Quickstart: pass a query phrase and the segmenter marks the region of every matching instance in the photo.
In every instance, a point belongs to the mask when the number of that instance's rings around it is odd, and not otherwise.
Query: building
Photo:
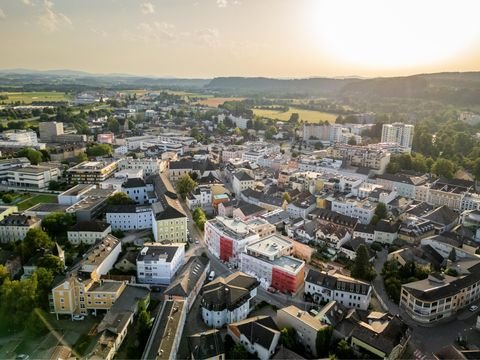
[[[385,171],[387,166],[390,161],[391,153],[379,147],[375,147],[375,145],[361,146],[336,143],[332,149],[332,156],[336,159],[341,159],[343,164],[344,165],[371,169],[376,174],[383,174]]]
[[[417,199],[417,189],[426,184],[427,182],[427,176],[414,176],[399,174],[389,174],[385,173],[377,176],[376,179],[376,184],[380,185],[386,190],[395,190],[399,196],[405,197],[409,199]]]
[[[349,216],[354,218],[358,218],[359,222],[363,224],[370,224],[375,211],[376,205],[368,200],[358,200],[351,198],[344,198],[340,197],[335,199],[331,202],[331,210],[341,214]]]
[[[213,254],[215,256],[223,261],[230,262],[231,264],[239,266],[241,260],[240,255],[244,250],[247,244],[259,239],[259,235],[252,230],[245,222],[235,219],[225,218],[218,215],[215,219],[207,221],[205,225],[204,239],[207,247]]]
[[[118,161],[85,161],[66,170],[66,176],[69,183],[92,184],[97,184],[104,181],[110,177],[117,169],[118,165]]]
[[[208,209],[212,208],[212,192],[210,186],[206,185],[200,185],[187,195],[186,199],[186,203],[190,211],[192,211],[197,208],[201,208],[208,212]]]
[[[392,244],[398,237],[398,232],[401,225],[397,223],[393,223],[386,220],[380,220],[376,225],[374,232],[374,241],[384,244]]]
[[[245,251],[241,255],[241,270],[246,273],[256,277],[264,288],[272,287],[279,291],[286,293],[295,294],[302,286],[304,282],[305,272],[305,262],[293,257],[293,243],[287,239],[274,234],[260,240],[252,242],[245,246]]]
[[[381,143],[396,143],[400,145],[411,149],[413,140],[414,126],[412,125],[397,122],[392,124],[383,124],[382,129]]]
[[[9,148],[13,148],[32,147],[36,148],[40,146],[39,145],[36,132],[29,130],[8,130],[10,131],[5,131],[0,134],[0,147]],[[42,143],[43,147],[46,145]]]
[[[64,134],[63,122],[57,122],[53,121],[55,122],[40,122],[39,124],[39,128],[40,138],[42,141],[49,142],[55,142],[57,137]]]
[[[248,353],[253,354],[261,360],[268,360],[275,354],[280,338],[280,330],[270,316],[257,316],[227,325],[227,331],[235,343],[240,344],[246,349]]]
[[[193,305],[205,281],[210,270],[210,262],[207,257],[199,256],[191,256],[187,262],[179,271],[177,276],[173,280],[163,294],[165,300],[184,300],[188,311],[189,311]]]
[[[315,197],[311,195],[306,198],[296,200],[292,202],[287,205],[287,211],[292,218],[300,217],[306,219],[308,214],[313,211],[316,207],[316,201]]]
[[[104,222],[98,221],[80,221],[75,224],[72,228],[68,230],[67,235],[68,241],[73,244],[79,244],[81,243],[93,245],[97,241],[105,238],[109,233],[110,235],[112,229],[110,224]]]
[[[14,213],[18,211],[18,210],[17,206],[9,206],[4,205],[0,206],[0,221],[4,219],[5,217]]]
[[[248,172],[244,171],[239,171],[234,174],[232,184],[232,188],[234,193],[238,196],[243,191],[250,188],[253,188],[254,184],[254,179]]]
[[[96,189],[96,186],[92,184],[78,184],[67,190],[58,195],[57,199],[59,204],[64,205],[74,205],[82,199],[87,196],[90,191]]]
[[[74,199],[80,194],[80,200],[67,208],[66,212],[72,213],[76,214],[77,221],[91,221],[103,215],[106,207],[108,198],[117,191],[110,189],[99,189],[93,188],[85,192],[79,189],[74,190],[66,195],[63,200],[66,201]]]
[[[98,242],[87,251],[79,262],[72,267],[68,269],[66,275],[54,282],[50,298],[50,311],[58,316],[61,315],[86,315],[92,312],[96,314],[98,310],[106,311],[114,304],[126,287],[126,283],[122,281],[113,281],[101,280],[100,277],[108,273],[116,262],[118,257],[121,252],[121,241],[113,236],[110,235]]]
[[[174,199],[168,196],[164,196],[164,205],[159,212],[154,211],[152,214],[152,228],[155,241],[160,242],[167,240],[177,242],[187,242],[187,218],[177,199]]]
[[[149,158],[135,159],[131,157],[126,157],[121,159],[118,165],[119,170],[125,170],[129,169],[136,170],[143,170],[144,176],[148,176],[159,173],[164,170],[164,163],[161,159],[157,158]]]
[[[8,186],[12,187],[29,189],[42,190],[47,189],[52,181],[57,181],[61,176],[61,172],[59,168],[55,166],[46,166],[32,165],[30,166],[13,168],[8,170],[7,176]]]
[[[308,274],[305,280],[305,294],[312,296],[315,302],[323,302],[336,301],[344,306],[348,308],[357,308],[363,310],[367,310],[370,303],[372,292],[371,284],[337,273],[333,270],[328,272],[311,269]]]
[[[138,255],[136,260],[137,270],[137,279],[139,283],[159,285],[165,285],[169,284],[179,269],[185,262],[185,244],[176,244],[162,245],[154,243],[145,243],[143,248]]]
[[[449,267],[450,271],[447,271],[442,274],[436,273],[431,273],[426,279],[413,282],[402,285],[400,300],[400,307],[403,308],[412,319],[420,323],[429,324],[452,316],[462,309],[473,303],[476,303],[480,297],[480,259],[470,257],[470,259],[466,259],[454,262]]]
[[[280,329],[287,328],[292,328],[295,330],[297,339],[300,343],[304,345],[306,350],[311,353],[312,353],[315,358],[317,356],[316,343],[318,331],[328,326],[323,324],[317,319],[305,311],[300,309],[293,305],[277,310],[277,324]]]
[[[152,229],[152,210],[150,206],[144,206],[132,204],[128,205],[109,205],[106,209],[106,222],[111,224],[112,230],[118,230],[127,231],[131,230]]]
[[[127,194],[129,198],[138,204],[142,205],[154,203],[156,199],[155,195],[153,191],[153,184],[146,184],[144,180],[140,178],[129,178],[121,185],[121,191]]]
[[[29,159],[23,157],[21,158],[0,159],[0,183],[3,184],[7,184],[8,182],[8,174],[9,170],[13,168],[26,167],[31,165]]]
[[[224,343],[221,336],[219,331],[215,329],[199,333],[188,336],[188,342],[192,360],[221,360],[225,359],[225,352]]]
[[[115,137],[114,133],[110,132],[105,133],[97,134],[97,142],[99,143],[112,144],[114,143]]]
[[[220,328],[227,324],[229,324],[246,319],[253,308],[253,298],[256,296],[259,283],[256,279],[241,272],[236,272],[225,278],[219,277],[203,286],[202,291],[202,297],[200,306],[203,320],[209,327]]]
[[[37,228],[39,229],[41,225],[41,220],[35,217],[29,216],[22,214],[12,214],[4,217],[0,222],[0,242],[3,243],[14,242],[23,240],[30,229]]]

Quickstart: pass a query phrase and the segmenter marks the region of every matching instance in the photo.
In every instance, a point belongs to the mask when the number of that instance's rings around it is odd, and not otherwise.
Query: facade
[[[150,206],[133,205],[113,205],[107,206],[106,213],[106,222],[110,224],[113,230],[119,230],[126,231],[131,230],[152,229],[152,210]]]
[[[180,244],[162,245],[154,243],[146,243],[144,248],[140,252],[137,257],[136,263],[137,265],[137,282],[142,283],[160,285],[168,285],[179,269],[185,262],[185,244]]]
[[[201,308],[202,318],[206,325],[215,328],[220,328],[227,324],[229,324],[246,319],[248,315],[253,309],[253,299],[256,295],[259,284],[256,279],[241,272],[236,272],[225,278],[219,277],[207,284],[203,286],[202,291]]]
[[[314,358],[317,356],[316,347],[317,332],[327,326],[322,324],[320,321],[305,311],[300,309],[293,305],[287,307],[277,310],[277,324],[280,329],[287,328],[292,328],[296,331],[297,340],[304,345],[307,351],[313,354]]]
[[[74,205],[82,199],[87,196],[90,191],[95,189],[97,187],[93,184],[78,184],[58,195],[57,199],[59,204],[64,205]]]
[[[359,222],[363,224],[368,224],[370,223],[375,211],[375,204],[367,200],[357,200],[349,198],[335,198],[331,203],[331,210],[341,214],[356,218],[358,218]]]
[[[334,270],[328,272],[311,269],[308,274],[305,280],[305,294],[312,296],[315,302],[323,302],[336,301],[344,306],[348,308],[357,308],[363,310],[367,310],[370,303],[372,291],[370,284],[335,272]]]
[[[110,224],[99,221],[80,221],[75,224],[67,233],[68,241],[73,244],[79,244],[81,243],[93,245],[97,241],[105,238],[109,233],[110,235],[112,229]]]
[[[41,220],[35,217],[25,215],[21,214],[12,214],[3,218],[0,222],[0,242],[5,243],[18,241],[22,241],[25,237],[27,233],[30,229],[36,228],[40,228],[41,224]]]
[[[8,181],[8,185],[12,187],[43,190],[44,189],[48,189],[51,181],[57,181],[61,175],[60,169],[56,167],[32,165],[31,166],[14,168],[9,170],[7,174]]]
[[[259,235],[250,229],[247,223],[234,219],[217,216],[216,219],[207,221],[205,225],[204,239],[207,247],[215,256],[223,261],[230,262],[231,264],[239,266],[241,260],[240,255],[244,250],[247,244],[259,239]]]
[[[55,142],[57,137],[64,134],[63,123],[61,122],[40,122],[39,124],[39,128],[40,138],[42,141],[51,142]]]
[[[106,162],[108,161],[86,161],[67,169],[66,173],[67,179],[69,183],[92,184],[97,184],[104,181],[111,176],[117,169],[118,165],[118,161]]]
[[[39,145],[36,132],[29,130],[12,130],[8,131],[5,131],[0,134],[0,147],[12,148],[31,147],[38,147]]]
[[[212,207],[212,192],[210,186],[206,185],[200,185],[186,196],[186,203],[189,209],[192,211],[197,208],[208,209]]]
[[[232,188],[234,193],[238,196],[241,192],[245,190],[253,187],[254,183],[254,178],[249,174],[245,171],[240,171],[236,173],[235,173],[233,177],[232,184]]]
[[[133,169],[134,170],[143,170],[144,176],[149,176],[154,174],[158,174],[162,170],[163,166],[163,161],[158,158],[151,158],[135,159],[128,157],[120,160],[118,166],[119,170]]]
[[[411,149],[413,140],[414,126],[412,125],[397,122],[392,124],[383,124],[382,129],[381,143],[396,143],[400,145]]]
[[[128,178],[122,185],[122,192],[126,193],[130,199],[136,203],[141,205],[150,204],[154,202],[156,198],[153,192],[153,184],[146,184],[144,180],[140,178]]]
[[[293,243],[287,239],[274,234],[260,240],[249,243],[241,255],[241,270],[247,274],[254,276],[258,279],[263,288],[272,287],[279,291],[286,293],[295,294],[302,286],[304,282],[305,272],[305,262],[293,257]]]
[[[473,303],[476,303],[480,297],[480,262],[477,258],[470,260],[465,260],[454,263],[454,268],[457,272],[458,276],[452,276],[445,274],[433,273],[426,279],[402,285],[400,300],[400,307],[404,309],[411,318],[417,322],[429,324],[452,316],[462,309]]]
[[[152,212],[152,227],[154,238],[156,242],[161,242],[165,240],[176,242],[187,242],[187,218],[177,201],[170,199],[165,209],[158,213]]]
[[[87,251],[79,263],[75,264],[63,278],[54,283],[49,301],[50,301],[50,311],[58,316],[61,315],[86,315],[90,312],[96,313],[97,310],[108,310],[120,296],[127,284],[122,281],[111,281],[101,280],[100,277],[108,273],[112,268],[121,252],[121,241],[113,236],[109,235],[100,241]]]
[[[27,158],[23,157],[21,158],[1,159],[0,162],[0,183],[5,185],[8,181],[8,174],[9,170],[13,168],[26,167],[31,165],[29,160]]]
[[[338,143],[334,145],[332,152],[332,156],[337,159],[342,159],[344,165],[348,166],[361,167],[372,169],[377,174],[383,174],[385,171],[387,166],[390,161],[390,152],[384,150],[373,146],[362,146],[342,144]]]

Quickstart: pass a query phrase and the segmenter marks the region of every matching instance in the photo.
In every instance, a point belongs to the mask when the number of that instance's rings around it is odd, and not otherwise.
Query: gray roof
[[[199,256],[192,256],[179,272],[175,279],[168,287],[165,291],[163,295],[171,295],[183,297],[188,297],[197,284],[202,275],[205,271],[209,264],[209,261],[207,257]]]
[[[348,280],[346,276],[337,277],[326,272],[316,271],[318,270],[311,269],[306,277],[305,281],[333,290],[339,290],[352,293],[366,295],[369,291],[371,286],[367,283],[354,279]]]
[[[139,252],[137,257],[137,261],[157,261],[160,257],[165,258],[165,262],[171,262],[177,252],[184,245],[160,245],[149,243],[151,244],[145,244],[146,246]]]
[[[188,336],[188,342],[190,350],[194,359],[199,360],[207,359],[215,357],[219,355],[224,355],[225,351],[224,344],[219,331],[217,329],[195,334]]]

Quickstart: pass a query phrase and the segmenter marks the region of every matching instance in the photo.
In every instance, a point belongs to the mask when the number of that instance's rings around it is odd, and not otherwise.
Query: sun
[[[463,0],[450,1],[414,0],[393,1],[387,0],[328,0],[307,0],[307,21],[308,31],[311,35],[311,40],[320,51],[334,56],[339,62],[374,68],[399,68],[414,67],[444,62],[467,53],[480,45],[480,23],[477,18],[480,11],[480,2]]]

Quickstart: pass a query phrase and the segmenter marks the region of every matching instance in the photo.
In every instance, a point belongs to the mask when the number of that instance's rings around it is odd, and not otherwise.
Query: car
[[[30,356],[26,354],[21,354],[17,355],[15,359],[18,360],[29,360],[30,358]]]
[[[199,244],[199,241],[197,240],[196,239],[195,244]]]
[[[477,310],[478,310],[479,307],[476,305],[472,305],[471,307],[470,305],[469,311],[473,312]]]
[[[209,274],[208,279],[208,281],[212,281],[215,277],[215,271],[212,270]]]
[[[72,318],[72,320],[79,321],[81,321],[85,319],[85,316],[81,315],[74,315]]]
[[[276,293],[277,291],[274,287],[270,287],[266,290],[271,293]]]

